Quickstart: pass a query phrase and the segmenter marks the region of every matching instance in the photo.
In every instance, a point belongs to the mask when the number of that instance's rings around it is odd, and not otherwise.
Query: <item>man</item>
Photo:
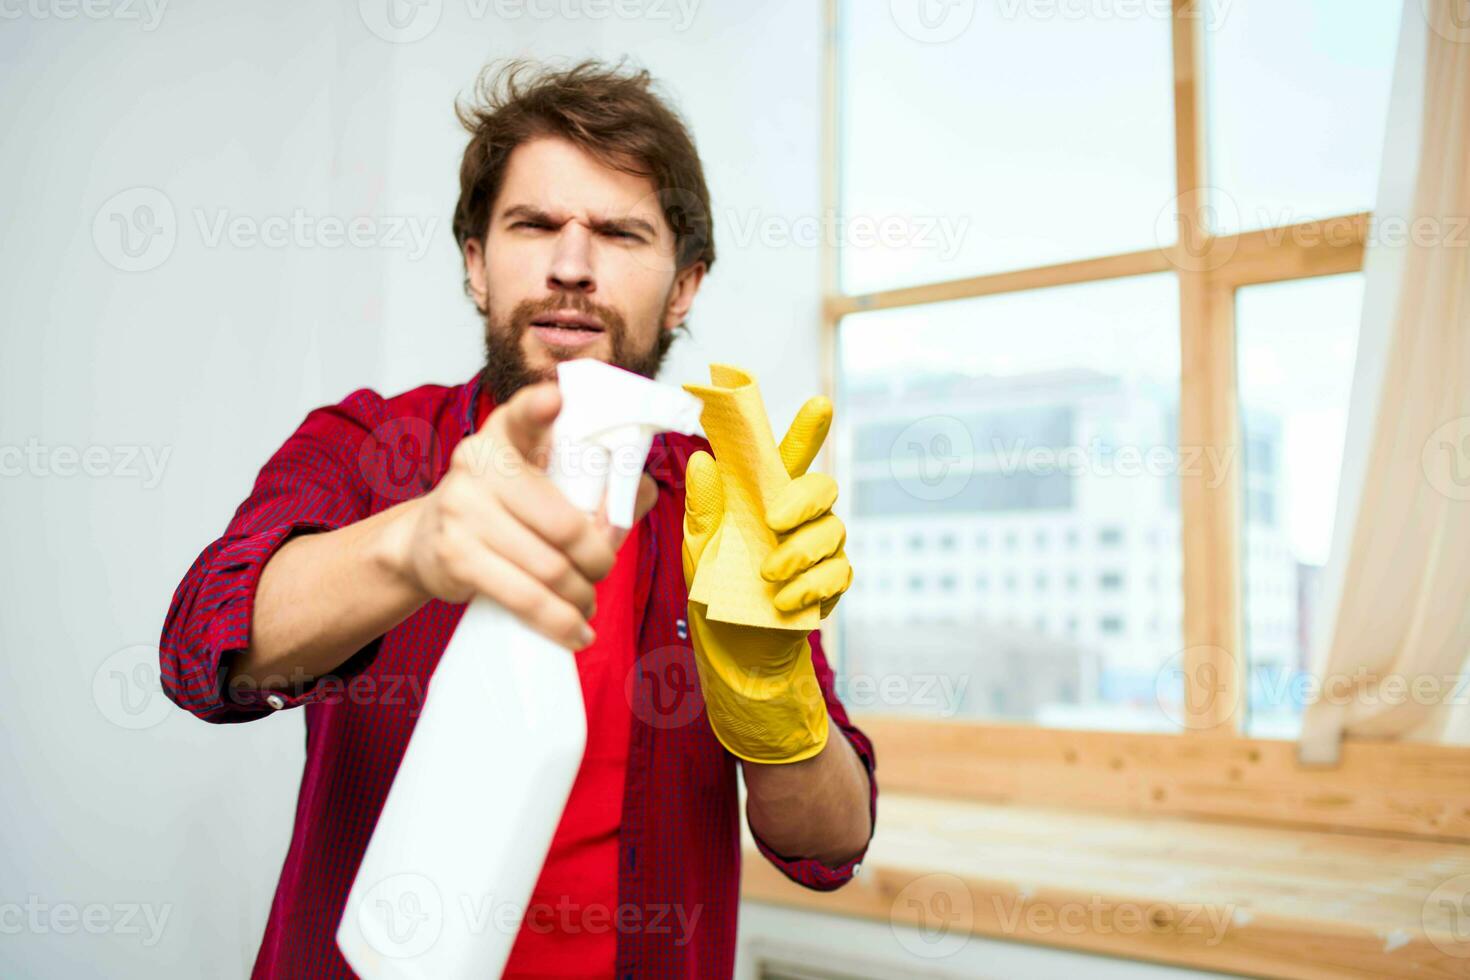
[[[818,635],[712,624],[688,597],[688,582],[717,520],[720,474],[704,440],[668,434],[657,439],[645,471],[635,527],[625,535],[575,510],[538,469],[559,407],[555,363],[590,356],[653,377],[714,259],[709,199],[700,162],[683,123],[653,92],[648,74],[589,63],[559,72],[517,64],[482,79],[474,104],[459,110],[469,134],[453,228],[465,261],[467,291],[485,318],[486,365],[471,381],[455,387],[425,386],[388,399],[366,389],[312,413],[265,466],[223,536],[206,548],[177,589],[159,650],[164,688],[175,702],[209,722],[241,722],[305,704],[307,755],[292,838],[255,968],[256,977],[352,976],[333,939],[356,870],[418,715],[424,689],[468,599],[482,593],[576,654],[588,717],[588,749],[510,957],[506,976],[721,976],[732,972],[740,855],[736,763],[744,770],[749,826],[762,853],[793,880],[815,889],[836,889],[852,876],[871,836],[876,798],[873,749],[837,701]],[[806,406],[781,449],[801,495],[785,501],[777,549],[761,570],[785,606],[830,609],[851,581],[829,476],[804,475],[831,413],[819,398]]]

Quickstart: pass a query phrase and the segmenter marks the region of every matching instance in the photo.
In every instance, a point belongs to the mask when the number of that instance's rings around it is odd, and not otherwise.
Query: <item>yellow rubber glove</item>
[[[822,751],[828,736],[827,710],[812,667],[808,634],[820,618],[829,614],[853,578],[844,550],[845,527],[830,510],[837,496],[836,482],[827,475],[806,472],[831,427],[831,401],[819,396],[805,403],[777,449],[753,378],[737,369],[714,364],[711,386],[684,386],[706,402],[702,422],[718,459],[700,451],[690,458],[686,472],[686,506],[682,555],[685,580],[690,591],[689,622],[707,710],[714,733],[728,750],[744,760],[769,764],[801,761]]]

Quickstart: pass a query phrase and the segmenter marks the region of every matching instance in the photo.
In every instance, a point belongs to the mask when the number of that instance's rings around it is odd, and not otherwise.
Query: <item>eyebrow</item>
[[[597,232],[621,232],[638,231],[653,239],[657,239],[657,229],[645,219],[633,217],[617,218],[594,217],[589,222],[591,228]],[[545,211],[528,205],[518,204],[507,207],[501,214],[502,220],[519,218],[557,226],[562,223]]]

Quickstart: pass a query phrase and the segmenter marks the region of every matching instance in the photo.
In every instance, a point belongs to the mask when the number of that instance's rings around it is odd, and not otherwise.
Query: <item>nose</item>
[[[558,233],[547,277],[547,287],[554,291],[592,293],[596,289],[592,263],[592,237],[588,229],[576,221],[567,221]]]

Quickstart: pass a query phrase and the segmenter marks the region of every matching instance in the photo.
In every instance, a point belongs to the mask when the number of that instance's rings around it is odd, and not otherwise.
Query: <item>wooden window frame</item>
[[[1064,731],[1031,726],[871,716],[862,718],[883,754],[886,787],[902,791],[1030,804],[1073,805],[1470,841],[1470,748],[1393,741],[1348,739],[1335,766],[1307,766],[1297,759],[1295,742],[1246,738],[1240,727],[1246,717],[1242,601],[1242,491],[1239,467],[1230,467],[1224,480],[1213,486],[1203,477],[1181,477],[1184,683],[1189,686],[1184,731],[1174,735]],[[1182,444],[1229,451],[1241,441],[1236,371],[1235,298],[1240,287],[1362,271],[1371,215],[1360,213],[1228,235],[1214,236],[1209,226],[1205,115],[1204,21],[1194,0],[1173,0],[1172,32],[1178,237],[1173,246],[860,294],[842,292],[838,248],[824,240],[822,264],[822,384],[835,397],[837,330],[846,315],[1166,272],[1179,277],[1181,362],[1179,438]],[[839,214],[840,0],[825,0],[821,199],[824,213]]]

